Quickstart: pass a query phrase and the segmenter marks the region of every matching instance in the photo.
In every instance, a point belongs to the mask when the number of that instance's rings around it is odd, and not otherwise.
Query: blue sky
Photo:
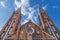
[[[26,23],[30,18],[34,23],[39,24],[38,13],[38,9],[37,11],[38,7],[40,7],[45,10],[52,20],[59,30],[60,30],[60,18],[59,20],[60,16],[60,0],[0,0],[0,31],[1,29],[7,21],[11,15],[12,15],[13,11],[17,10],[18,8],[22,6],[22,13],[20,14],[22,14],[21,18],[22,16],[21,23],[22,24]]]

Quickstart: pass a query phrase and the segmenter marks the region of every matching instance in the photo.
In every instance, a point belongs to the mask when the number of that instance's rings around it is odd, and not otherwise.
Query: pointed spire
[[[28,20],[31,21],[31,19]]]
[[[43,30],[44,28],[45,24],[44,26],[44,21],[42,15],[42,13],[45,11],[43,9],[39,8],[38,9],[38,13],[39,21],[41,22]]]
[[[21,7],[19,8],[14,12],[17,13],[21,14]]]
[[[38,17],[40,14],[40,8],[38,8]]]
[[[17,22],[13,23],[14,25],[11,32],[12,35],[15,31],[21,19],[21,8],[18,8],[15,12],[16,16],[15,14],[16,18],[16,19],[13,20]]]
[[[38,10],[38,15],[40,15],[44,13],[44,10],[39,7]]]

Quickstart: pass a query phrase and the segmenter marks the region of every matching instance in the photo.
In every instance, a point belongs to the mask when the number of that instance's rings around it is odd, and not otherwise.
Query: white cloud
[[[27,11],[30,6],[29,1],[30,0],[21,0],[21,5],[22,3],[21,7],[22,5],[21,9],[21,13],[24,15],[28,15],[30,13]]]
[[[6,2],[2,1],[1,0],[0,5],[5,8],[6,6],[5,7],[5,3]]]
[[[27,1],[25,0],[21,0],[22,3],[25,3]]]
[[[22,22],[22,25],[29,21],[29,20],[32,20],[34,22],[32,19],[33,17],[34,12],[36,12],[36,10],[32,10],[30,13],[25,14],[25,15],[28,15],[27,19],[24,22]],[[23,15],[24,15],[24,14]]]
[[[37,17],[34,17],[35,21],[37,20]]]
[[[29,21],[27,20],[31,20],[35,11],[33,8],[29,8],[31,9],[27,8],[31,11],[29,12],[25,10],[23,11],[24,13],[21,15],[27,15],[28,16],[26,20],[25,18],[25,21],[21,23],[24,24],[27,22]],[[34,10],[31,10],[32,9]],[[25,11],[26,12],[24,12],[24,11]]]
[[[31,7],[27,8],[30,10],[28,11],[33,11],[35,9]]]
[[[16,4],[15,10],[16,10],[21,7],[29,7],[30,5],[29,4],[29,0],[21,0],[21,2],[19,2],[16,0],[15,1],[15,6]]]
[[[20,6],[21,8],[21,2],[19,2],[16,0],[15,1],[15,6],[16,4],[15,10],[17,10]]]
[[[21,7],[21,14],[24,15],[28,15],[29,13],[26,9],[25,7]]]
[[[49,5],[46,5],[41,8],[45,10],[46,10],[48,6]]]
[[[31,11],[30,12],[28,16],[28,19],[32,19],[34,14],[35,11],[36,13],[36,11],[33,7],[29,7],[31,8],[27,8]]]
[[[21,25],[26,24],[24,23],[28,22],[28,19],[26,20],[25,21],[21,23]]]
[[[30,7],[29,2],[28,0],[21,0],[21,2],[19,2],[16,0],[15,1],[15,5],[18,7],[15,7],[15,10],[19,8],[20,6],[21,8],[21,14],[23,15],[30,15],[28,11],[27,10],[29,7]],[[28,17],[26,20],[25,18],[25,21],[20,24],[22,24],[26,23],[28,21]],[[29,16],[29,17],[30,17],[31,16]],[[26,8],[27,8],[27,9],[26,9]]]
[[[56,9],[60,7],[56,6],[52,6],[52,8],[55,8]]]
[[[28,19],[31,19],[33,15],[32,14],[32,13],[28,15]]]
[[[27,22],[29,21],[27,20],[32,20],[34,13],[35,12],[37,11],[33,8],[31,7],[30,7],[28,8],[30,12],[29,12],[25,10],[25,13],[24,11],[23,15],[27,15],[28,16],[27,19],[26,18],[24,22],[22,22],[22,25],[26,23]],[[34,22],[34,21],[33,20],[33,22]]]
[[[19,2],[16,0],[15,1],[15,5],[18,6],[14,9],[19,9],[17,8],[21,7],[21,14],[23,15],[27,15],[28,16],[26,20],[25,18],[25,21],[20,24],[22,24],[26,23],[29,19],[32,19],[34,12],[36,12],[35,8],[34,10],[35,5],[34,7],[30,7],[29,0],[21,0],[21,2]]]
[[[29,0],[21,0],[22,6],[27,7],[31,6],[29,4]]]

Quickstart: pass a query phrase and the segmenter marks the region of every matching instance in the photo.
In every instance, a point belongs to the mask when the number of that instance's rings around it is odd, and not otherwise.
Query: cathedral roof
[[[20,26],[22,27],[27,24],[28,26],[30,22],[32,24],[33,24],[39,27],[41,27],[35,23],[31,20],[29,20],[24,24]]]

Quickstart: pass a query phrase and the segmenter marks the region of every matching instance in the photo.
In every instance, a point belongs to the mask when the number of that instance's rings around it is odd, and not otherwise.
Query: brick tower
[[[19,8],[14,12],[13,13],[9,19],[0,32],[0,40],[59,40],[60,38],[60,32],[59,31],[54,24],[50,18],[44,10],[40,8],[38,8],[38,16],[40,24],[40,26],[39,26],[30,20],[26,23],[23,25],[22,26],[20,22],[21,18],[21,8]]]

